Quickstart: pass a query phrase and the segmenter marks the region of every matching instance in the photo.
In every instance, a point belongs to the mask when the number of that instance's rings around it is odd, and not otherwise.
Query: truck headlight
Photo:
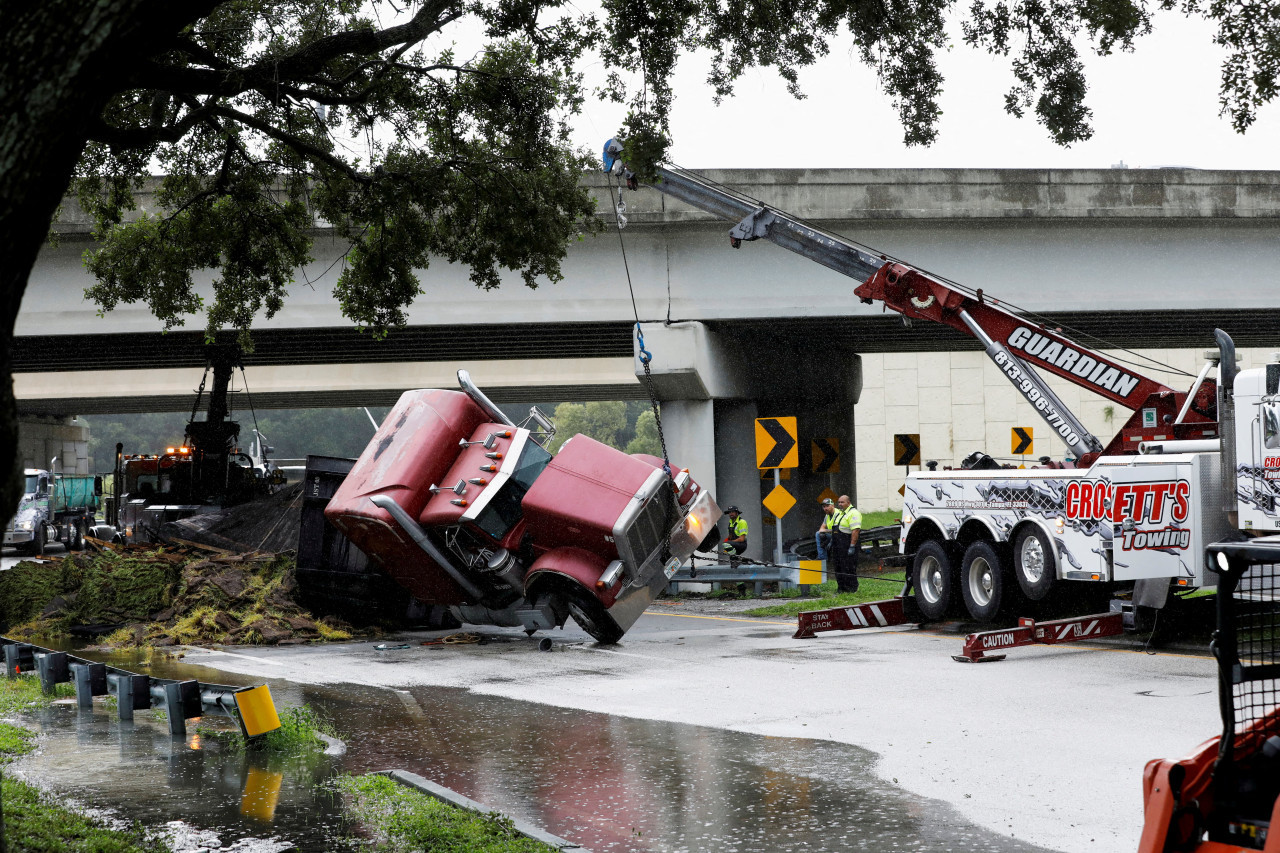
[[[29,531],[33,529],[33,524],[31,520],[27,519],[28,520],[20,520],[15,523],[15,528],[19,530]]]

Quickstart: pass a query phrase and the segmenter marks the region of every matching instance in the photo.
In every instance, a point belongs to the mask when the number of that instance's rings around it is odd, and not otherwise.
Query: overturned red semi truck
[[[642,454],[627,454],[582,435],[572,436],[554,457],[542,445],[548,437],[546,420],[537,417],[518,427],[459,370],[461,391],[417,390],[405,392],[327,505],[324,516],[386,573],[425,605],[446,605],[461,622],[524,628],[529,633],[563,626],[569,615],[598,642],[616,643],[665,586],[671,574],[697,550],[714,548],[721,512],[710,493],[700,487],[686,470],[665,471],[662,459]]]

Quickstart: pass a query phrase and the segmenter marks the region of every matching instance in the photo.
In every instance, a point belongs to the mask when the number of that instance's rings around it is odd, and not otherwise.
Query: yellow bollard
[[[255,737],[280,728],[280,721],[267,685],[263,684],[257,687],[243,689],[235,692],[234,696],[240,716],[242,729],[246,737]]]

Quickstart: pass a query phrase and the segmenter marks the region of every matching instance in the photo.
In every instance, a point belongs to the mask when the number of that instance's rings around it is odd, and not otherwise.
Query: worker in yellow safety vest
[[[728,534],[722,546],[722,552],[729,556],[731,565],[736,565],[739,559],[744,553],[747,547],[748,525],[745,519],[741,517],[740,509],[736,506],[729,506],[726,511],[729,519]]]
[[[838,498],[836,514],[827,521],[832,528],[831,559],[835,571],[838,590],[842,592],[856,592],[859,586],[857,572],[858,555],[859,551],[858,544],[862,519],[861,513],[853,507],[849,495],[842,495]]]

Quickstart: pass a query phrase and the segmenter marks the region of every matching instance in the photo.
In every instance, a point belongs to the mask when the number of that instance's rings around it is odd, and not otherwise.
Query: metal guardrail
[[[267,686],[238,687],[185,680],[156,678],[0,636],[0,645],[3,649],[6,677],[13,678],[31,674],[38,675],[44,692],[52,695],[58,683],[74,683],[78,708],[92,710],[94,696],[116,697],[118,719],[131,722],[135,711],[157,708],[165,711],[171,736],[186,736],[186,719],[212,714],[236,719],[245,738],[257,737],[279,728],[280,722]]]

